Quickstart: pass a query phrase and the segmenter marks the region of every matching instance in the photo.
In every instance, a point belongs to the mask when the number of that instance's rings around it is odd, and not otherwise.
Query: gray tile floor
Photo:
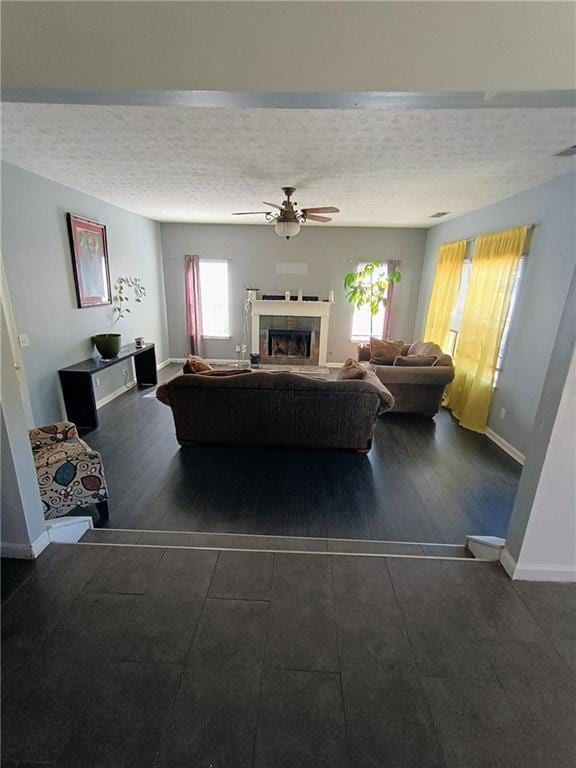
[[[53,766],[59,768],[341,768],[572,768],[576,763],[576,588],[572,585],[512,583],[496,565],[480,562],[322,555],[93,546],[51,545],[33,570],[5,602],[3,620],[3,766]]]

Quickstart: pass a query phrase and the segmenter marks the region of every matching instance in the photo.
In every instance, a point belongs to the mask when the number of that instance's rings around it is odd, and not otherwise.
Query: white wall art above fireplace
[[[303,301],[253,300],[251,308],[252,322],[251,349],[252,354],[260,354],[261,363],[297,365],[327,366],[327,348],[329,320],[332,303],[328,301]]]

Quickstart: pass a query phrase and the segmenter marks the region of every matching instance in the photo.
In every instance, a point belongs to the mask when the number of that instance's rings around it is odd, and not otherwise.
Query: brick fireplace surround
[[[328,328],[331,303],[327,301],[316,301],[312,302],[298,301],[256,300],[252,302],[252,335],[251,352],[259,354],[263,364],[326,366]]]

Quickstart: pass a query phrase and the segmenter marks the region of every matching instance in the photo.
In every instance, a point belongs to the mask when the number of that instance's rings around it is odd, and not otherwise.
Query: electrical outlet
[[[22,348],[29,347],[30,345],[29,339],[27,335],[28,334],[20,334],[18,337],[19,342],[19,346]]]
[[[96,377],[95,380],[96,387],[99,387],[101,383],[99,377]]]
[[[239,353],[241,350],[241,346],[238,344],[236,344],[235,349],[236,353]]]
[[[506,408],[502,408],[500,409],[499,418],[503,420],[504,420],[506,416]]]

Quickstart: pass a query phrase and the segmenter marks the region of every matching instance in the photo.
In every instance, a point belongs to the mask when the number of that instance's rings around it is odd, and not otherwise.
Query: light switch
[[[22,348],[28,347],[30,346],[30,342],[28,337],[27,334],[21,334],[18,336],[19,342],[19,346]]]

